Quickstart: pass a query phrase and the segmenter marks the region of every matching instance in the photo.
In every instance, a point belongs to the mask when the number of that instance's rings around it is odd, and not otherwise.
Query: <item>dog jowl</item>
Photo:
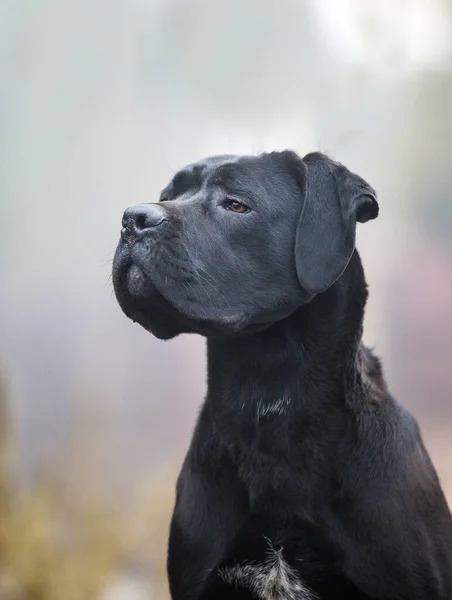
[[[189,165],[178,172],[163,190],[159,201],[126,209],[113,267],[115,294],[124,313],[160,339],[170,339],[182,333],[197,333],[207,337],[208,389],[177,483],[177,497],[169,533],[168,574],[172,600],[219,600],[229,598],[272,600],[313,599],[445,600],[452,598],[452,518],[435,471],[425,449],[415,419],[389,394],[380,362],[361,342],[367,288],[355,241],[356,225],[377,218],[379,210],[375,191],[363,179],[321,153],[312,153],[302,158],[289,150],[253,156],[214,156]]]

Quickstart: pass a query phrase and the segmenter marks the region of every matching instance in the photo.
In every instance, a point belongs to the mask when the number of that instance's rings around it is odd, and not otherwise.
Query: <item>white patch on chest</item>
[[[285,396],[275,399],[274,401],[264,406],[262,405],[261,401],[258,401],[257,406],[257,419],[258,421],[262,418],[268,415],[273,415],[282,416],[286,411],[290,403],[290,398]]]
[[[261,600],[316,600],[317,595],[303,584],[295,570],[290,567],[282,556],[282,549],[277,551],[272,549],[264,562],[249,562],[218,570],[223,581],[229,584],[247,588]]]

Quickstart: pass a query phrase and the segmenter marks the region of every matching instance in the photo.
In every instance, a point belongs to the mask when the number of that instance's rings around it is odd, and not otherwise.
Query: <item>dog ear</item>
[[[298,160],[299,166],[298,179],[304,198],[303,206],[296,233],[295,254],[297,275],[302,288],[311,295],[325,291],[341,276],[354,253],[356,222],[363,223],[378,216],[379,209],[375,192],[362,178],[320,153],[312,153]]]

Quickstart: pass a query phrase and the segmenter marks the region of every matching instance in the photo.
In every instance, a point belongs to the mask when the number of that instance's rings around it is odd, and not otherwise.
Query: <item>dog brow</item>
[[[202,176],[207,168],[203,165],[197,165],[185,170],[177,172],[172,181],[173,185],[174,193],[177,196],[191,189],[200,189],[202,185]]]

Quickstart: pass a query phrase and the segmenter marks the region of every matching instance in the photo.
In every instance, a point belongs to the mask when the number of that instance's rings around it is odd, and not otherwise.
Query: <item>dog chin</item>
[[[139,311],[134,314],[133,321],[141,326],[155,337],[161,340],[169,340],[181,334],[190,332],[190,330],[185,328],[182,323],[157,309],[151,313],[153,314],[143,311]]]
[[[183,333],[188,333],[192,331],[190,327],[188,327],[168,309],[166,303],[154,287],[153,292],[150,296],[143,296],[144,287],[139,287],[140,295],[131,295],[129,289],[126,295],[118,299],[121,307],[123,311],[133,322],[138,324],[155,337],[161,340],[169,340]],[[151,291],[150,286],[146,290]]]

